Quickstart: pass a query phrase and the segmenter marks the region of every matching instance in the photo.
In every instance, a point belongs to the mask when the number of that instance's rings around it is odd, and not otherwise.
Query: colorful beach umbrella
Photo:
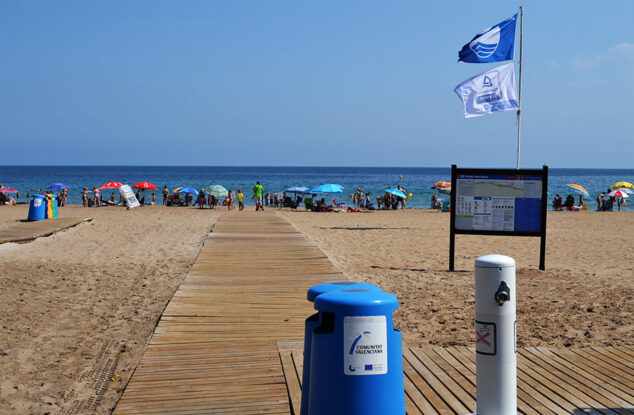
[[[438,190],[440,193],[450,195],[451,193],[451,188],[450,186],[448,187],[440,187],[435,190]]]
[[[628,198],[629,196],[626,191],[617,190],[609,193],[608,192],[608,196],[611,197],[615,197]]]
[[[619,181],[611,186],[612,189],[629,188],[634,188],[634,185],[631,183],[624,181]]]
[[[389,193],[399,197],[406,198],[407,198],[407,195],[403,192],[400,190],[396,188],[392,188],[384,190],[386,191],[384,192]]]
[[[447,187],[451,188],[451,182],[443,181],[438,181],[430,188],[435,189],[437,190],[441,188]]]
[[[110,189],[117,189],[124,185],[123,184],[123,183],[113,181],[104,184],[98,188],[99,190]]]
[[[194,189],[190,187],[181,187],[178,192],[181,193],[187,193],[197,195],[200,193]]]
[[[151,183],[149,182],[140,182],[133,185],[132,188],[146,190],[157,190],[157,187]]]
[[[46,188],[48,190],[54,190],[65,189],[69,189],[70,187],[62,183],[56,183]]]
[[[577,184],[567,184],[568,187],[582,194],[587,197],[589,197],[589,194],[587,190],[583,187]]]
[[[212,185],[205,189],[205,192],[211,195],[213,195],[217,198],[226,197],[228,196],[228,191],[226,188],[221,185]]]
[[[3,187],[4,188],[0,188],[0,192],[3,193],[18,193],[18,190],[17,190],[13,188],[9,188]]]
[[[343,191],[343,186],[336,184],[324,184],[308,190],[308,193],[342,193]]]

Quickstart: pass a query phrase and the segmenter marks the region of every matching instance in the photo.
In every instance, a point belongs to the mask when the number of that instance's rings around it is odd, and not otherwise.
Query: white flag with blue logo
[[[516,19],[517,21],[517,13],[510,18],[489,28],[478,34],[467,44],[459,51],[459,61],[471,63],[482,63],[504,61],[513,59]]]
[[[514,110],[518,108],[518,102],[516,90],[514,64],[515,63],[511,62],[475,76],[458,85],[454,90],[462,101],[464,106],[464,118],[470,118],[480,116],[495,112]]]

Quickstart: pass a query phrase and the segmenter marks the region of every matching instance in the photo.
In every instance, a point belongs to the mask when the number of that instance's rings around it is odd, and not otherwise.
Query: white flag
[[[476,117],[495,112],[513,110],[518,108],[518,101],[516,91],[515,80],[514,63],[511,62],[475,76],[458,85],[454,90],[462,101],[464,106],[464,118]]]

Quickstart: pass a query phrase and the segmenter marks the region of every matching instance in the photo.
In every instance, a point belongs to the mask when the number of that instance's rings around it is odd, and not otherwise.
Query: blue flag
[[[513,59],[515,35],[515,30],[517,14],[510,18],[489,28],[478,34],[467,44],[459,51],[459,61],[471,63],[483,63],[503,61]]]

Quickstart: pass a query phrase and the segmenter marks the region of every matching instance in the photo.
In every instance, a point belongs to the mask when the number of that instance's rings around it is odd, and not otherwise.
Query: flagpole
[[[521,127],[521,108],[522,86],[522,75],[523,41],[523,4],[520,7],[520,45],[519,68],[519,84],[518,99],[517,122],[517,163],[516,168],[519,169],[520,167],[520,149]]]

